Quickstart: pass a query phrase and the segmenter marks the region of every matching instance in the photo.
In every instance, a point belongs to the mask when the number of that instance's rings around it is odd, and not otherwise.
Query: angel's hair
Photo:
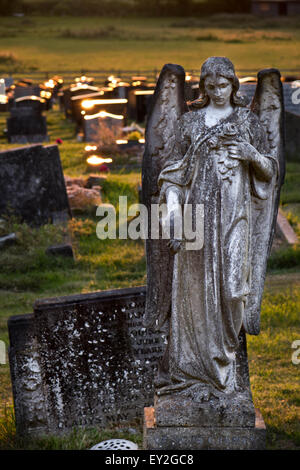
[[[243,107],[247,106],[248,102],[245,98],[241,96],[236,96],[239,89],[239,81],[235,73],[234,65],[232,63],[228,58],[224,57],[209,57],[203,64],[201,69],[199,86],[200,94],[199,98],[196,100],[191,102],[190,104],[192,108],[197,109],[202,108],[208,105],[210,100],[206,93],[204,84],[207,77],[212,77],[221,76],[229,80],[232,84],[231,104],[234,106],[238,106]]]

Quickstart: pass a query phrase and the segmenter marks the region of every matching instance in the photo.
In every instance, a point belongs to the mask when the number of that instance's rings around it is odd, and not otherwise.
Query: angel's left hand
[[[256,149],[249,143],[247,142],[231,141],[227,141],[229,142],[225,142],[225,144],[228,149],[228,156],[231,158],[246,161],[253,161],[255,158],[257,153]]]

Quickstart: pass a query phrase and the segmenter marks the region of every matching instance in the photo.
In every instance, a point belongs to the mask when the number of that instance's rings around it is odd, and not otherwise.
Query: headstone
[[[76,124],[78,131],[81,127],[83,118],[83,114],[85,114],[89,112],[89,110],[84,110],[86,109],[82,107],[82,103],[87,100],[96,99],[101,99],[103,96],[104,92],[100,90],[99,90],[91,93],[91,92],[78,95],[74,96],[71,96],[71,108],[72,118]]]
[[[17,148],[0,152],[0,179],[1,183],[0,192],[0,215],[12,213],[19,217],[23,221],[37,226],[51,222],[61,214],[66,218],[70,212],[58,147],[55,145],[44,146],[40,145],[33,145],[25,147]]]
[[[14,83],[14,79],[11,77],[5,77],[4,79],[6,88],[10,88],[13,84]]]
[[[2,77],[0,80],[0,95],[5,95],[6,93],[6,86],[5,81]]]
[[[144,406],[151,405],[153,394],[153,378],[163,351],[164,335],[145,329],[141,323],[145,304],[145,287],[138,287],[41,300],[34,303],[34,314],[11,317],[8,323],[10,343],[9,355],[14,399],[17,433],[25,435],[56,434],[61,431],[71,430],[75,426],[98,426],[103,427],[116,423],[130,423],[141,418]]]
[[[9,143],[37,143],[47,141],[49,140],[47,133],[47,124],[45,116],[42,113],[45,108],[46,101],[39,96],[40,91],[39,87],[17,87],[14,91],[14,95],[13,99],[10,103],[10,117],[7,118],[7,135]]]
[[[64,97],[63,95],[63,100],[65,112],[65,116],[72,119],[72,98],[82,95],[90,94],[99,93],[99,88],[97,87],[92,86],[86,83],[80,83],[76,84],[72,84],[67,88],[63,89]]]
[[[287,159],[293,161],[300,161],[300,112],[297,114],[287,111],[285,113],[286,144]],[[300,103],[298,106],[300,110]]]
[[[15,99],[26,96],[30,96],[34,95],[35,96],[39,96],[40,92],[40,87],[37,85],[33,85],[17,83],[14,89],[14,97]]]
[[[132,87],[128,94],[128,114],[129,118],[134,120],[139,123],[144,123],[150,107],[154,90],[152,86],[149,87],[145,86]]]
[[[285,173],[283,92],[279,70],[267,69],[259,72],[251,112],[246,102],[238,93],[239,83],[232,62],[224,57],[209,57],[202,66],[199,84],[200,98],[187,110],[185,98],[185,73],[183,67],[167,63],[161,71],[146,128],[146,143],[142,169],[142,199],[148,210],[148,236],[146,242],[147,276],[147,292],[144,325],[168,333],[168,343],[155,380],[155,394],[152,406],[144,410],[144,447],[148,450],[188,450],[263,449],[265,444],[266,431],[261,415],[254,407],[250,386],[246,341],[246,334],[257,335],[260,330],[260,310],[268,259],[276,226],[280,192]],[[166,203],[167,213],[161,220],[168,234],[160,239],[152,234],[151,229],[157,221],[153,216],[153,204]],[[181,229],[188,224],[193,227],[192,235]]]
[[[3,79],[0,79],[0,112],[6,112],[8,109],[8,98],[6,94],[6,88],[5,79],[1,78]]]

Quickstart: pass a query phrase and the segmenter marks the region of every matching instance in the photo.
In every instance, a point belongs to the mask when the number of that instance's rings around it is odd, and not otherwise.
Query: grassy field
[[[228,15],[217,15],[210,18],[181,19],[177,18],[118,18],[34,17],[2,17],[0,24],[0,70],[4,73],[16,71],[22,72],[33,70],[53,71],[76,70],[147,70],[160,69],[166,62],[178,63],[188,70],[198,70],[202,62],[210,55],[225,55],[232,59],[238,70],[256,71],[261,68],[276,67],[285,70],[300,70],[300,18],[282,18],[260,19],[247,15],[232,16]]]

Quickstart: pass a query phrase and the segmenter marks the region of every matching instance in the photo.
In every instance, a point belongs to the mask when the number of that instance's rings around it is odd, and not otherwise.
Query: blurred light
[[[248,76],[249,77],[244,77],[239,79],[239,81],[241,84],[249,82],[255,82],[258,80],[254,77]]]
[[[133,82],[132,81],[132,86],[138,86],[142,85],[142,82],[138,80]]]
[[[15,99],[15,102],[19,102],[29,100],[34,101],[38,101],[42,103],[45,103],[45,99],[39,97],[34,95],[30,95],[32,96],[26,96],[18,98]]]
[[[112,163],[112,159],[110,158],[103,158],[96,155],[91,155],[93,156],[88,157],[86,161],[87,161],[88,164],[98,166],[104,163]]]
[[[97,150],[97,146],[91,145],[86,145],[85,147],[85,151],[95,151]]]
[[[116,143],[119,145],[123,144],[127,144],[128,142],[128,140],[123,139],[119,139],[115,141],[117,142]]]
[[[96,91],[100,91],[99,88],[92,86],[88,84],[83,84],[79,82],[79,83],[74,86],[71,86],[70,89],[71,92],[77,91],[81,89],[87,89]]]
[[[6,95],[0,95],[0,104],[6,104],[8,101],[8,99]]]
[[[87,109],[92,109],[94,106],[94,102],[91,100],[84,100],[83,102],[82,100],[81,106],[82,108]]]
[[[88,115],[84,116],[84,119],[88,120],[93,119],[100,117],[100,118],[111,117],[111,118],[120,120],[124,119],[124,116],[122,115],[118,115],[106,112],[107,111],[99,111],[101,112],[92,115]]]
[[[55,82],[51,79],[47,81],[43,84],[48,88],[54,88],[55,86]]]
[[[145,139],[144,138],[140,138],[138,141],[139,143],[144,144],[145,143]]]
[[[43,98],[50,99],[52,95],[51,92],[45,91],[46,90],[41,90],[40,95]]]
[[[83,100],[81,104],[81,107],[85,109],[90,109],[94,107],[96,105],[117,104],[125,104],[129,101],[126,99],[91,99],[87,100]]]
[[[109,86],[105,87],[101,87],[101,89],[103,92],[104,95],[104,92],[110,92],[114,90],[114,88]]]
[[[76,96],[72,96],[71,99],[73,101],[87,101],[98,95],[103,95],[104,93],[103,91],[99,91],[95,93],[91,93],[81,94]]]
[[[134,94],[138,96],[141,95],[150,95],[154,94],[154,90],[136,90],[138,91],[134,91]]]

